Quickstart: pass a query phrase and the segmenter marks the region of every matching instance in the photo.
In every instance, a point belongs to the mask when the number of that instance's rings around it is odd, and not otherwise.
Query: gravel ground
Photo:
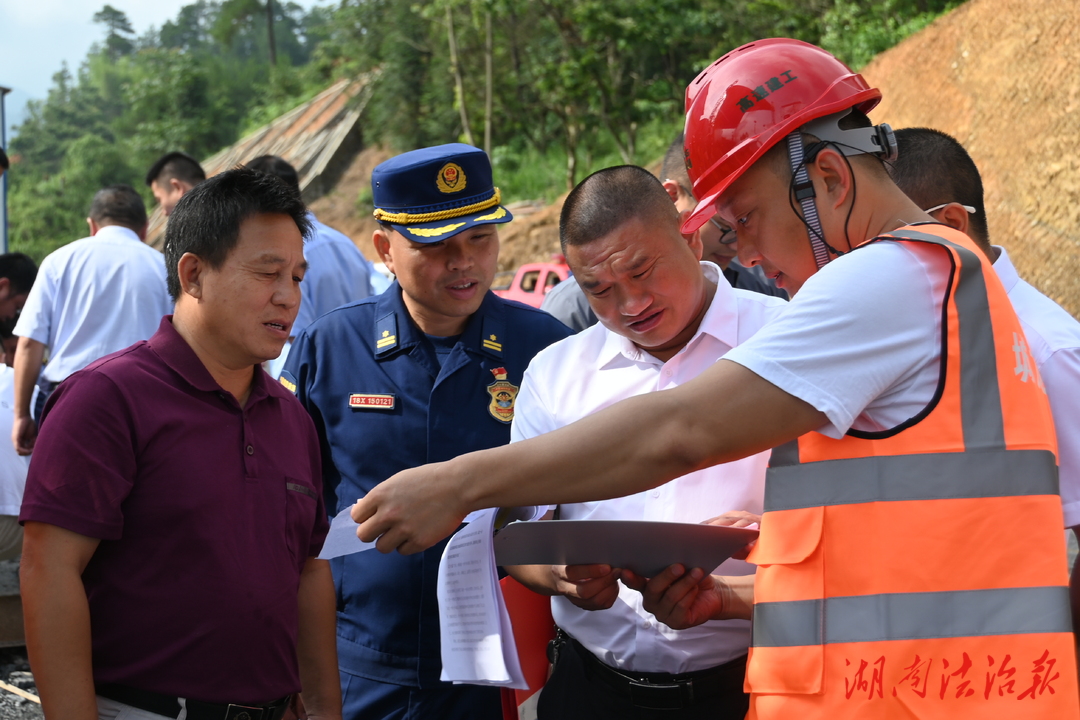
[[[23,647],[0,648],[0,680],[36,695],[37,691],[31,674],[24,646]],[[40,705],[0,688],[0,720],[44,720]]]

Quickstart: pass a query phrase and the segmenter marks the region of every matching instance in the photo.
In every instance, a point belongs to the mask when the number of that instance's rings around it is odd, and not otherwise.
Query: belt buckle
[[[255,707],[232,704],[228,704],[224,720],[262,720],[265,708],[260,707]]]
[[[685,709],[693,703],[693,695],[692,680],[685,683],[646,683],[631,681],[629,685],[630,699],[633,704],[641,708],[663,710]]]

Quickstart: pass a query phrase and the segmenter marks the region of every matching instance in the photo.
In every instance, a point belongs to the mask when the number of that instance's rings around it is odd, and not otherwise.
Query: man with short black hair
[[[169,286],[177,302],[175,315],[164,317],[153,337],[97,361],[62,384],[46,407],[38,451],[29,476],[21,516],[25,529],[21,582],[28,648],[46,716],[85,719],[118,717],[281,720],[294,693],[301,691],[310,717],[341,718],[334,639],[334,595],[328,563],[316,559],[328,527],[322,496],[320,449],[313,424],[296,399],[261,370],[261,363],[278,354],[297,311],[304,268],[302,235],[310,231],[302,202],[277,181],[244,169],[224,172],[187,194],[178,204],[166,232]]]
[[[281,355],[273,364],[272,375],[283,366],[293,338],[315,319],[339,306],[362,299],[378,292],[373,286],[374,281],[386,281],[362,255],[354,242],[344,234],[320,222],[309,208],[307,216],[313,227],[312,235],[305,244],[304,253],[308,268],[302,288],[302,303],[293,326],[293,332]],[[288,162],[277,156],[265,155],[248,162],[247,167],[279,178],[300,196],[299,174]]]
[[[1035,362],[1046,388],[1057,436],[1060,490],[1065,523],[1080,539],[1080,323],[1057,303],[1020,278],[1005,248],[990,243],[981,176],[975,163],[962,145],[946,133],[928,128],[907,128],[895,131],[900,156],[887,168],[897,185],[936,220],[967,234],[990,259],[1023,326],[1026,346]],[[1070,591],[1074,621],[1080,618],[1080,571],[1077,564],[1072,569]]]
[[[9,169],[10,165],[10,161],[3,148],[4,147],[0,147],[0,176],[1,178],[8,169]]]
[[[643,168],[624,166],[600,170],[573,189],[563,207],[560,227],[566,259],[602,323],[540,351],[525,373],[511,434],[516,442],[560,428],[625,398],[676,387],[689,380],[753,334],[786,307],[784,300],[730,287],[716,264],[702,259],[701,235],[681,236],[678,215],[662,184]],[[507,568],[511,575],[535,591],[552,597],[552,613],[561,631],[556,643],[554,669],[538,700],[539,719],[653,718],[649,708],[665,703],[673,709],[654,711],[671,720],[743,720],[749,704],[742,685],[751,626],[746,620],[718,620],[687,630],[667,630],[642,605],[642,596],[619,583],[619,570],[606,565],[550,566],[533,565]],[[599,502],[560,504],[557,509],[559,520],[615,520],[699,522],[733,511],[761,512],[768,454],[758,453],[742,460],[686,474],[655,490]],[[720,575],[752,575],[752,565],[732,559],[720,566]]]
[[[15,420],[12,431],[13,443],[20,454],[31,454],[37,432],[36,420],[49,393],[69,375],[101,357],[152,335],[162,317],[173,309],[165,288],[165,270],[161,254],[143,243],[148,219],[140,195],[128,185],[114,185],[96,192],[87,219],[91,235],[57,249],[44,259],[14,331],[20,339],[15,370]],[[41,388],[32,414],[30,404],[36,383]],[[48,365],[42,368],[46,347],[51,351]]]
[[[702,244],[704,261],[712,262],[719,266],[725,279],[732,287],[787,299],[788,295],[765,277],[760,267],[745,267],[736,260],[736,232],[715,217],[694,233]],[[545,297],[540,309],[545,310],[576,331],[580,331],[596,323],[597,318],[577,282],[558,283]],[[696,200],[690,188],[691,184],[685,166],[683,143],[683,133],[680,132],[667,150],[661,168],[662,184],[678,212],[688,212],[694,208]],[[562,252],[566,255],[565,243]]]
[[[161,156],[151,167],[147,173],[145,180],[166,216],[170,215],[181,197],[199,183],[206,179],[205,172],[196,159],[182,152],[174,151]]]

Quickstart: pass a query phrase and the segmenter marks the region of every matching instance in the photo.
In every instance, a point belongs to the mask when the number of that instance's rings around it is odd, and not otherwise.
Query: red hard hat
[[[682,228],[683,233],[694,232],[714,214],[713,204],[720,194],[770,148],[793,131],[812,120],[854,107],[865,114],[878,104],[882,92],[869,86],[863,78],[825,50],[799,40],[780,38],[761,40],[741,46],[712,63],[687,87],[686,95],[685,153],[687,169],[698,203]]]

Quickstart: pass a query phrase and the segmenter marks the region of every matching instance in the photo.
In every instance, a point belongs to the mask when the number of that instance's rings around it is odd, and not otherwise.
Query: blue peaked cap
[[[388,223],[406,238],[418,243],[431,243],[441,241],[476,225],[508,222],[514,218],[501,204],[501,192],[493,185],[491,164],[485,152],[468,144],[453,143],[410,151],[379,164],[372,173],[372,194],[375,219]]]

